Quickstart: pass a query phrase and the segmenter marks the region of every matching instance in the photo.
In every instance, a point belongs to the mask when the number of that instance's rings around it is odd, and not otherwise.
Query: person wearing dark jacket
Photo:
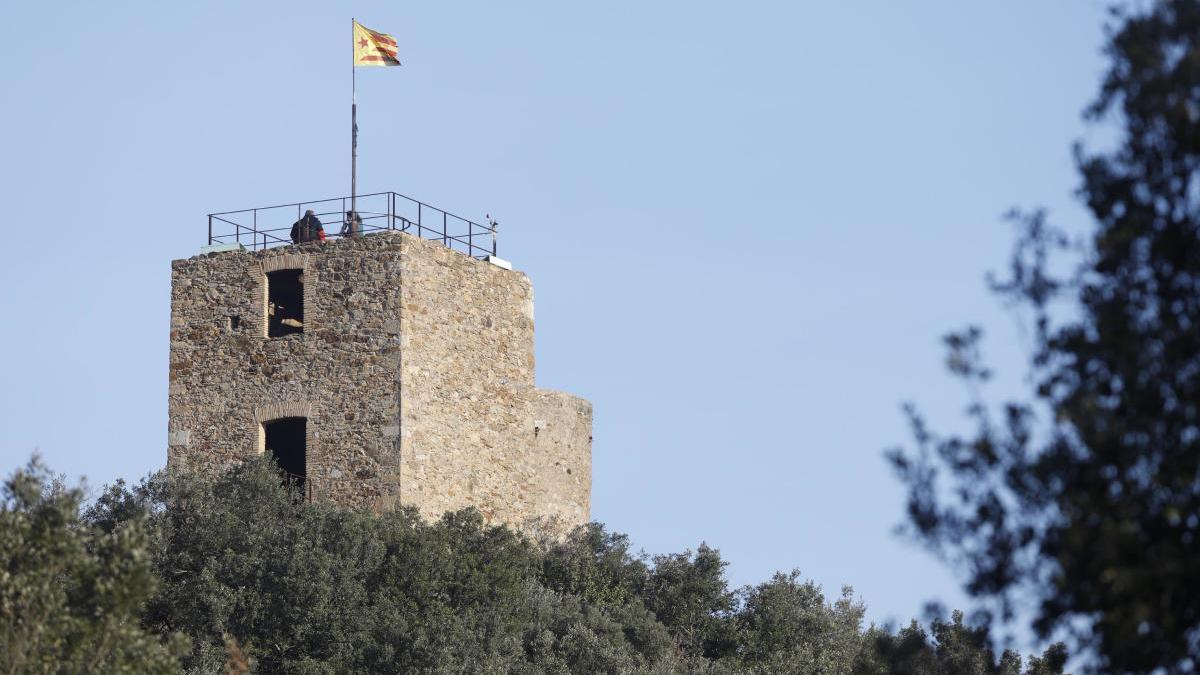
[[[363,225],[361,216],[353,211],[347,211],[345,215],[345,219],[342,227],[340,231],[340,236],[345,237],[356,238],[362,236]]]
[[[322,223],[316,216],[313,210],[309,209],[302,218],[293,224],[290,235],[293,242],[297,244],[302,243],[321,240],[324,233]]]

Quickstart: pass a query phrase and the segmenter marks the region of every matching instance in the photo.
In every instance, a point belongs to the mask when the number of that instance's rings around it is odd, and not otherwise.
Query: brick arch
[[[313,416],[313,407],[310,402],[290,401],[269,403],[254,410],[254,421],[258,424],[288,417],[304,417],[311,420]]]
[[[286,253],[284,254],[265,257],[259,262],[262,275],[272,272],[287,269],[300,269],[308,273],[308,255],[297,253]]]

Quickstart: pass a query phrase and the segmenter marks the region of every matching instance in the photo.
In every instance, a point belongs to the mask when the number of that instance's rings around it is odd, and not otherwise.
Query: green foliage
[[[1066,647],[1060,643],[1051,646],[1039,657],[1030,657],[1023,671],[1021,656],[1006,650],[997,661],[989,645],[988,633],[985,628],[973,628],[965,624],[962,612],[954,612],[950,621],[936,620],[932,622],[932,638],[916,621],[894,634],[875,629],[869,630],[867,638],[873,647],[865,652],[868,656],[859,660],[852,672],[856,675],[1012,675],[1050,675],[1062,673],[1067,659]]]
[[[562,539],[534,542],[506,528],[488,526],[474,510],[452,513],[430,524],[411,510],[374,514],[307,502],[285,488],[275,467],[264,460],[245,463],[214,480],[188,476],[157,477],[137,487],[113,486],[81,515],[78,492],[50,486],[40,469],[18,472],[10,482],[0,537],[8,559],[0,589],[4,601],[3,672],[216,672],[727,673],[868,674],[892,672],[896,663],[929,665],[936,672],[1020,673],[1019,666],[1000,671],[980,634],[961,624],[935,624],[932,640],[914,623],[915,638],[861,625],[865,609],[846,587],[837,601],[827,602],[820,588],[792,571],[753,587],[730,590],[718,550],[702,545],[694,552],[650,557],[630,553],[628,539],[593,523]],[[1029,675],[1062,673],[1059,666],[1025,672]]]
[[[543,560],[542,576],[546,584],[558,592],[576,595],[588,603],[600,605],[621,605],[632,601],[637,595],[648,574],[648,566],[630,553],[628,538],[624,535],[607,532],[601,524],[593,523],[581,528],[565,541],[549,541]]]
[[[192,637],[195,646],[185,665],[197,672],[211,672],[225,662],[225,636],[232,636],[262,672],[332,673],[353,672],[627,672],[643,670],[673,654],[669,635],[640,606],[641,620],[630,608],[591,604],[540,582],[545,560],[539,549],[507,528],[486,526],[477,511],[452,512],[436,523],[424,523],[411,509],[377,515],[304,502],[283,489],[272,465],[251,461],[213,482],[195,478],[152,481],[137,492],[155,532],[156,564],[164,585],[146,611],[146,622],[160,630],[178,630]]]
[[[82,490],[65,486],[35,458],[23,469],[17,471],[5,482],[0,498],[0,673],[172,673],[178,670],[177,658],[187,648],[183,637],[167,633],[161,639],[138,624],[141,611],[157,585],[146,547],[146,535],[140,517],[131,517],[107,529],[85,523],[81,515]]]
[[[1077,147],[1082,197],[1096,220],[1094,236],[1083,248],[1077,271],[1060,278],[1054,264],[1069,240],[1038,212],[1017,217],[1023,228],[1007,280],[993,284],[999,294],[1034,317],[1030,400],[1009,402],[996,416],[976,393],[968,411],[978,431],[966,436],[938,436],[910,409],[918,450],[891,456],[910,492],[909,519],[917,535],[969,574],[967,587],[995,617],[1012,620],[1018,597],[1037,601],[1034,627],[1042,636],[1070,632],[1104,672],[1194,672],[1200,668],[1200,172],[1200,1],[1158,0],[1115,11],[1106,51],[1111,64],[1088,118],[1119,123],[1121,132],[1114,148],[1093,155]],[[951,372],[966,379],[975,393],[990,374],[979,360],[980,331],[972,329],[948,338]]]
[[[723,571],[728,564],[721,559],[718,551],[701,544],[694,556],[690,553],[655,556],[653,565],[640,589],[640,598],[661,623],[670,630],[684,654],[694,657],[706,656],[715,657],[731,653],[734,647],[732,616],[735,605],[735,595],[728,590]]]
[[[866,606],[854,601],[850,587],[843,587],[841,598],[831,606],[827,604],[820,588],[811,581],[801,583],[798,570],[787,574],[777,573],[770,581],[743,591],[742,611],[737,614],[741,660],[763,672],[780,672],[784,668],[796,672],[839,674],[849,673],[862,648],[861,625]]]

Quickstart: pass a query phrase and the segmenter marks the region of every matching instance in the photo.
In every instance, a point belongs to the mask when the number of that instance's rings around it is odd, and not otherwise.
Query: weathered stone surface
[[[527,277],[402,233],[382,233],[356,239],[282,247],[259,252],[222,252],[173,261],[168,464],[172,470],[216,471],[263,451],[262,422],[293,416],[307,417],[307,475],[314,497],[382,509],[415,504],[427,518],[472,504],[492,520],[522,526],[532,519],[556,519],[565,528],[588,521],[590,503],[591,407],[584,399],[534,387],[533,291]],[[266,273],[282,269],[304,270],[304,333],[267,338]]]

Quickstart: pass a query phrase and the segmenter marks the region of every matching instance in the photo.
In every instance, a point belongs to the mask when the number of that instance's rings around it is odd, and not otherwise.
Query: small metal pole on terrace
[[[213,216],[210,214],[208,217],[208,244],[212,246],[212,222]]]

